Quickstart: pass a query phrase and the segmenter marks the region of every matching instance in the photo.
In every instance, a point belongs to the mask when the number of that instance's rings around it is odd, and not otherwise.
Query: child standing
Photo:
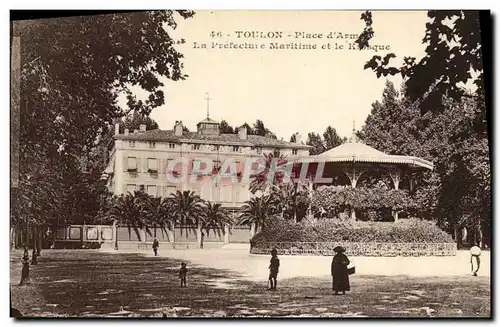
[[[179,273],[179,277],[181,282],[181,288],[184,287],[186,287],[186,278],[188,269],[186,267],[186,263],[182,261],[181,266]]]
[[[276,290],[277,282],[277,274],[278,276],[280,262],[277,256],[277,250],[273,249],[271,252],[272,257],[270,261],[270,265],[269,267],[270,271],[269,278],[270,285],[269,290]]]

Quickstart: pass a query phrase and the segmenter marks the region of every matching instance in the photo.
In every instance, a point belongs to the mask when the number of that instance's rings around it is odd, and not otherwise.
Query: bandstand
[[[312,169],[317,175],[323,165],[323,170],[321,175],[325,178],[333,178],[333,182],[329,183],[325,183],[315,180],[314,186],[333,185],[338,185],[339,181],[344,180],[343,184],[349,187],[356,188],[361,178],[366,175],[375,173],[381,176],[388,176],[392,182],[392,188],[399,190],[404,177],[405,181],[405,186],[411,193],[414,187],[413,182],[415,174],[422,171],[433,169],[433,164],[429,161],[414,156],[390,155],[375,149],[367,145],[355,135],[354,129],[353,134],[351,138],[345,143],[313,157],[308,160]],[[398,213],[394,211],[393,215],[396,222],[398,218]],[[351,214],[353,219],[357,219],[354,209]],[[313,184],[311,182],[310,187],[310,191],[312,191]]]

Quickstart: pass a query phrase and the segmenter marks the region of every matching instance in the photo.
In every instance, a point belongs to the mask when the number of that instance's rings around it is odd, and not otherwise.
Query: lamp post
[[[116,250],[120,249],[118,247],[118,229],[117,220],[115,219],[113,219],[113,227],[115,231],[115,241],[114,250],[118,251]]]

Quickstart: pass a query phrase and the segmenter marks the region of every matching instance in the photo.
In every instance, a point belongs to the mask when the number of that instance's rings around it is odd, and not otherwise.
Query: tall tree
[[[417,187],[414,196],[424,217],[436,220],[443,228],[454,233],[457,240],[459,228],[466,226],[470,229],[481,231],[483,239],[488,243],[490,231],[491,179],[489,163],[489,154],[486,122],[483,118],[483,124],[477,124],[478,116],[484,118],[485,105],[481,94],[462,97],[459,102],[447,97],[443,98],[444,112],[428,112],[422,115],[413,107],[414,103],[404,97],[398,100],[394,95],[395,91],[392,84],[387,84],[382,103],[375,103],[362,131],[363,139],[369,144],[387,153],[394,154],[412,155],[424,158],[434,163],[434,170],[415,176]]]
[[[228,121],[222,120],[219,125],[219,129],[221,133],[233,134],[235,133],[235,129],[226,122]]]
[[[325,142],[325,146],[326,150],[336,147],[342,144],[343,143],[343,139],[338,135],[336,129],[330,126],[328,126],[323,134],[323,137]]]
[[[160,76],[176,81],[186,78],[182,73],[182,55],[175,49],[175,45],[183,40],[176,41],[167,33],[167,28],[176,28],[176,13],[172,11],[149,11],[144,12],[63,18],[44,20],[22,21],[13,23],[13,36],[20,36],[22,67],[21,71],[20,138],[20,192],[21,207],[30,205],[38,210],[33,217],[43,220],[59,215],[57,220],[62,221],[67,219],[63,209],[53,209],[57,201],[59,208],[68,208],[72,206],[72,191],[67,192],[76,184],[85,183],[85,175],[73,174],[81,159],[89,156],[95,147],[99,136],[104,136],[108,131],[106,126],[132,110],[145,117],[155,108],[165,103]],[[145,100],[136,99],[132,91],[133,87],[139,87],[149,93]],[[127,108],[120,108],[118,104],[119,93],[127,96]],[[187,18],[194,14],[188,11],[177,11],[178,17]]]
[[[432,10],[427,13],[429,19],[425,26],[426,34],[422,41],[426,46],[424,57],[418,60],[414,57],[404,57],[403,65],[399,67],[391,66],[391,59],[396,58],[395,53],[390,53],[384,56],[376,55],[365,64],[365,69],[372,69],[378,76],[376,77],[399,74],[406,80],[406,94],[411,102],[418,101],[420,110],[424,113],[428,111],[440,111],[445,109],[441,101],[441,95],[446,94],[457,102],[466,93],[462,85],[471,79],[481,90],[483,86],[483,60],[481,36],[480,16],[479,11],[439,10]],[[372,13],[368,11],[361,15],[361,19],[365,21],[366,27],[359,37],[357,42],[361,49],[369,47],[369,42],[376,32],[372,29],[373,20]]]
[[[206,232],[209,236],[211,232],[220,236],[223,232],[226,225],[232,225],[233,221],[228,211],[219,203],[207,202],[205,207],[202,211],[200,217],[200,226],[201,230]]]
[[[126,128],[130,130],[134,130],[139,129],[142,124],[146,125],[146,130],[150,130],[157,129],[160,127],[156,121],[149,117],[134,111],[131,115],[126,116],[125,120],[123,122],[120,127],[124,129]]]
[[[306,144],[312,146],[312,147],[309,151],[310,155],[316,155],[322,153],[326,151],[323,141],[321,137],[318,133],[317,133],[312,132],[308,134],[308,138],[306,142]]]

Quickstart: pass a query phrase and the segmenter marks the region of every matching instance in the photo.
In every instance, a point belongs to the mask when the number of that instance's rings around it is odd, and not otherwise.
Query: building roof
[[[198,123],[197,124],[197,125],[204,124],[218,124],[220,123],[216,121],[208,117]]]
[[[310,149],[309,145],[298,144],[279,140],[267,137],[256,135],[248,135],[246,139],[240,139],[238,134],[229,134],[225,133],[217,135],[204,135],[197,132],[183,132],[183,136],[176,136],[173,130],[164,130],[157,129],[153,130],[149,130],[144,132],[130,133],[128,135],[122,134],[114,135],[114,138],[120,140],[136,140],[161,142],[182,143],[218,144],[223,145],[233,145],[255,147],[293,148],[300,149]]]
[[[351,139],[351,142],[340,145],[325,152],[313,157],[313,162],[361,162],[370,163],[393,164],[404,164],[414,168],[423,168],[433,170],[433,163],[424,159],[412,156],[390,155],[380,151],[360,142],[361,141]]]

